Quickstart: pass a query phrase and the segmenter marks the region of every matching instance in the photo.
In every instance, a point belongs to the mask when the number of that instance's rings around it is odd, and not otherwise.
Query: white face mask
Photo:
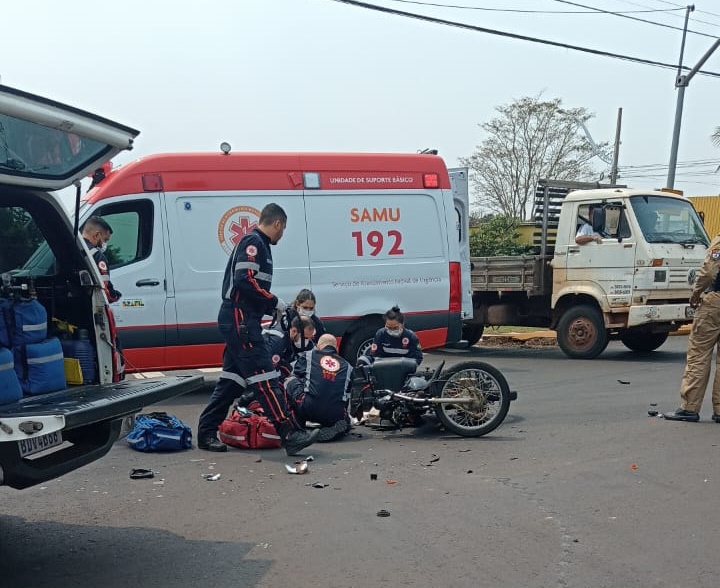
[[[299,309],[298,310],[298,314],[301,316],[307,317],[311,317],[314,315],[315,311],[313,310],[309,310],[301,308]]]
[[[402,328],[394,329],[389,329],[387,328],[385,329],[388,335],[395,337],[400,337],[403,331],[403,329]]]
[[[107,250],[108,244],[107,242],[103,242],[100,246],[99,248],[100,252],[104,253]]]

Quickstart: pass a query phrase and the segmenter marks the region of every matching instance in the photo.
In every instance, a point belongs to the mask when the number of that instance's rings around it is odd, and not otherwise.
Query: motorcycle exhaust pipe
[[[410,402],[424,404],[428,403],[433,404],[441,404],[445,403],[452,404],[472,403],[475,399],[470,397],[458,398],[440,398],[434,397],[430,398],[424,397],[417,398],[419,397],[408,396],[402,393],[397,393],[393,394],[393,399],[399,399]]]

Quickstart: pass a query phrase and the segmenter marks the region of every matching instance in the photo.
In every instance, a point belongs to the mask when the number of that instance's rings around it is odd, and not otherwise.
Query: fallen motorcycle
[[[378,409],[380,418],[379,428],[400,428],[417,424],[424,414],[433,411],[446,429],[457,435],[470,437],[486,435],[497,428],[507,416],[511,400],[517,399],[517,393],[510,390],[506,379],[499,370],[488,364],[477,361],[462,362],[443,372],[444,361],[433,371],[429,369],[417,374],[416,361],[406,358],[381,358],[368,365],[361,365],[356,368],[357,385],[353,389],[351,400],[351,414],[359,419],[372,408]]]

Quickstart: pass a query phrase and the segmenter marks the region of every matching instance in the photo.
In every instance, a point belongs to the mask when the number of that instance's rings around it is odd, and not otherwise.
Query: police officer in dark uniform
[[[222,371],[210,400],[200,417],[198,428],[198,448],[211,451],[227,451],[227,446],[217,439],[217,429],[235,398],[242,395],[245,387],[252,390],[267,416],[276,428],[287,454],[294,455],[312,443],[318,431],[308,432],[301,427],[287,403],[285,395],[278,385],[278,373],[273,367],[271,357],[262,334],[261,320],[264,315],[285,311],[285,303],[270,293],[273,269],[270,245],[275,245],[283,235],[287,220],[286,212],[275,203],[264,206],[257,227],[243,237],[234,250],[226,267],[222,289],[222,302],[218,317],[218,325],[226,344],[223,356]]]
[[[414,359],[418,365],[423,361],[422,349],[417,335],[411,330],[404,327],[404,317],[399,307],[395,306],[383,315],[385,326],[376,332],[370,351],[370,360],[388,357],[405,357]]]
[[[293,376],[287,380],[286,385],[289,397],[293,398],[297,406],[298,418],[321,424],[317,440],[321,442],[332,441],[345,435],[350,429],[350,421],[347,410],[352,384],[352,368],[348,362],[337,353],[337,340],[333,335],[325,334],[320,337],[316,349],[299,354],[293,370]]]
[[[689,304],[697,309],[694,316],[691,332],[688,338],[687,359],[680,387],[681,404],[676,411],[663,414],[666,420],[690,422],[699,422],[699,412],[703,401],[710,375],[713,350],[717,347],[716,368],[712,390],[713,413],[711,418],[716,423],[720,423],[720,234],[714,237],[707,251],[705,259],[694,284]]]
[[[116,302],[121,298],[122,293],[115,289],[110,279],[109,263],[105,253],[108,243],[113,232],[109,224],[101,216],[91,216],[84,224],[82,228],[81,234],[100,272],[106,297],[110,303]]]

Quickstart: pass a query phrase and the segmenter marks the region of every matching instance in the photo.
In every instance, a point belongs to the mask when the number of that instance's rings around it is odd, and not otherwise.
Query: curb
[[[519,341],[525,341],[538,338],[556,338],[556,332],[553,330],[537,330],[539,331],[525,332],[488,333],[483,333],[482,340],[486,338],[496,338],[500,337],[509,338]],[[670,333],[671,336],[686,336],[690,333],[691,325],[684,325],[676,331]]]

